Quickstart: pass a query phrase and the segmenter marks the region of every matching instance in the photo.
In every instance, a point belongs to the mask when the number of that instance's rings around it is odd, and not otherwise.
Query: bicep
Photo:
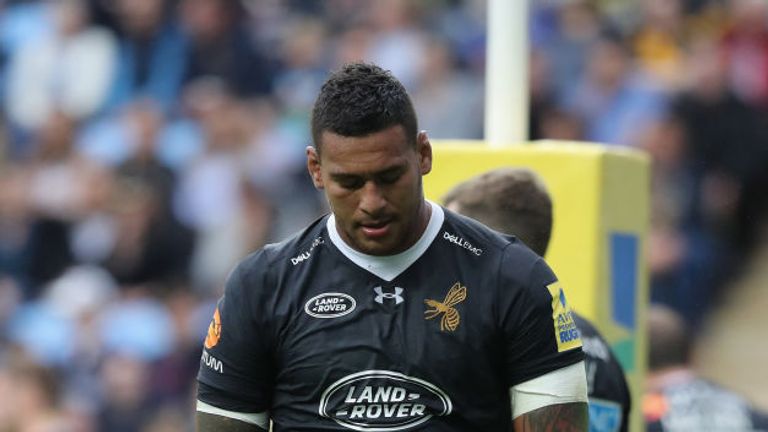
[[[510,388],[510,399],[512,406],[512,414],[516,432],[523,431],[587,431],[588,413],[586,382],[583,361],[516,385]]]
[[[547,431],[570,432],[583,432],[588,431],[588,407],[586,402],[575,402],[546,406],[526,413],[519,416],[514,419],[514,432],[540,432]]]

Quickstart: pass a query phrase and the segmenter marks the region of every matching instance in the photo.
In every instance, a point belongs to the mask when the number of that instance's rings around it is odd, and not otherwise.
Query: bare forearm
[[[514,421],[514,432],[583,432],[588,431],[588,407],[586,403],[569,403],[563,404],[547,406],[518,416]]]
[[[247,423],[239,420],[211,414],[198,412],[196,414],[196,428],[197,432],[266,432],[266,430],[256,425]]]

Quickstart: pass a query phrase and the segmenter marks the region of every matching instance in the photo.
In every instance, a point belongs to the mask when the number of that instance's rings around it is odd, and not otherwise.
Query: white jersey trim
[[[404,271],[420,257],[437,237],[444,222],[444,213],[442,207],[432,202],[427,200],[432,209],[429,222],[424,232],[419,240],[407,250],[395,255],[387,256],[375,256],[362,253],[354,249],[345,242],[338,233],[335,222],[335,217],[332,213],[326,224],[330,240],[339,250],[343,254],[355,264],[369,272],[388,282],[392,280]]]
[[[235,419],[246,423],[256,425],[266,430],[269,430],[269,417],[268,412],[252,413],[247,413],[230,411],[215,407],[199,400],[197,402],[196,410],[199,412]]]
[[[588,403],[585,363],[583,361],[554,371],[528,381],[521,383],[510,388],[510,398],[512,406],[513,419],[521,415],[546,406],[568,403],[581,402]]]

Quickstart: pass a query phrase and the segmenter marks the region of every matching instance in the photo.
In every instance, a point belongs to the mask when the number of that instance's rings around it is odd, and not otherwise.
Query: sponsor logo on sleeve
[[[324,244],[324,239],[321,237],[316,237],[313,241],[309,248],[305,251],[301,252],[300,254],[296,256],[291,258],[290,260],[293,266],[295,266],[300,263],[310,258],[313,251],[317,246]]]
[[[219,360],[213,356],[208,353],[207,351],[203,350],[201,358],[201,363],[207,367],[219,373],[223,374],[223,363]]]
[[[222,330],[220,313],[218,307],[214,311],[213,317],[210,323],[204,344],[205,348],[210,349],[217,345],[217,344],[220,339]]]
[[[458,328],[461,318],[459,312],[454,306],[466,299],[467,295],[467,288],[456,282],[450,289],[442,302],[436,300],[428,299],[424,300],[425,304],[430,308],[424,312],[426,320],[430,320],[441,315],[440,327],[441,331],[448,331],[453,332]]]
[[[307,314],[313,317],[323,319],[340,317],[351,313],[356,307],[356,302],[354,298],[347,294],[341,293],[335,293],[324,293],[314,296],[306,302],[304,309]]]
[[[425,423],[435,416],[449,415],[452,411],[452,402],[448,395],[435,385],[423,380],[392,371],[384,370],[369,370],[349,375],[331,384],[322,395],[319,407],[319,415],[335,420],[342,427],[358,431],[373,431],[382,432],[406,430]]]
[[[483,249],[476,247],[467,241],[463,238],[455,234],[444,231],[443,234],[443,239],[460,247],[465,249],[473,254],[480,257],[483,253]]]
[[[555,282],[547,286],[552,298],[552,316],[554,323],[555,336],[559,353],[561,352],[579,347],[582,345],[580,333],[574,321],[571,309],[566,300],[565,294],[559,282]]]

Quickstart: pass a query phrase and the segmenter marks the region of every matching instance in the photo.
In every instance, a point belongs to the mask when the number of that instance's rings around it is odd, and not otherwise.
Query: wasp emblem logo
[[[442,302],[436,300],[428,299],[424,300],[425,304],[431,308],[424,312],[425,319],[429,320],[442,315],[440,327],[442,331],[455,331],[458,327],[460,323],[460,313],[453,307],[467,298],[467,288],[456,282],[450,289]]]

